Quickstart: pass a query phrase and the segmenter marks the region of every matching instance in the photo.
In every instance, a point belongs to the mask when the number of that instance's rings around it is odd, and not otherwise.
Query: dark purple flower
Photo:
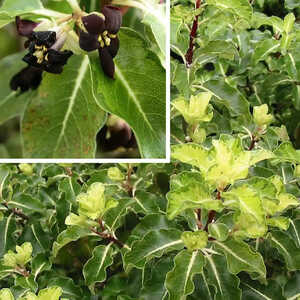
[[[25,55],[23,59],[25,62],[34,67],[39,68],[47,72],[52,73],[59,74],[63,71],[63,67],[67,62],[70,57],[74,52],[66,50],[64,51],[59,51],[62,45],[60,41],[56,39],[56,32],[50,31],[42,31],[40,32],[33,32],[29,39],[29,43],[28,47],[29,53]]]
[[[10,86],[12,90],[17,90],[20,88],[22,93],[30,89],[37,89],[41,82],[42,78],[42,70],[31,66],[27,66],[27,67],[23,69],[18,73],[14,75],[10,82]]]
[[[17,16],[16,19],[16,25],[18,34],[21,36],[29,37],[32,33],[35,28],[40,24],[32,21],[26,20],[21,20],[21,18]]]
[[[113,60],[113,58],[116,56],[119,49],[119,40],[117,34],[121,26],[122,21],[122,17],[120,9],[116,7],[110,6],[104,6],[101,12],[104,16],[104,17],[95,13],[82,17],[83,24],[86,31],[81,30],[79,40],[80,46],[83,50],[87,51],[91,51],[98,50],[101,63],[103,69],[106,75],[114,79],[115,66]]]

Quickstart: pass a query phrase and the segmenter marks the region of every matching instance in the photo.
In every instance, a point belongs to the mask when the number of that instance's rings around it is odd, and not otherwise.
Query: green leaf
[[[283,291],[281,286],[274,280],[269,280],[267,285],[263,285],[256,281],[244,280],[241,282],[241,286],[243,291],[243,300],[259,300],[263,299],[268,300],[283,300],[288,299],[283,297]]]
[[[289,51],[289,52],[284,58],[284,59],[286,66],[286,70],[291,78],[297,81],[298,80],[299,82],[300,78],[300,67],[299,69],[300,61],[300,56],[298,51],[292,50],[293,51]]]
[[[270,17],[265,15],[265,14],[258,12],[254,12],[252,21],[255,28],[258,28],[262,26],[263,25],[267,25],[272,26],[274,31],[277,32],[282,32],[283,30],[283,20],[280,18],[276,16],[272,16]]]
[[[201,170],[204,177],[207,182],[217,187],[217,189],[222,190],[229,184],[239,179],[247,178],[248,170],[250,166],[260,161],[273,157],[273,153],[265,150],[249,151],[244,150],[241,139],[225,134],[221,134],[219,140],[212,140],[213,147],[209,149],[199,145],[189,144],[183,144],[172,146],[172,157],[186,163],[196,166]]]
[[[107,77],[99,65],[99,57],[92,58],[92,66],[94,75],[98,80],[97,86],[98,92],[104,96],[97,99],[100,106],[107,111],[118,116],[127,122],[133,130],[137,139],[142,158],[165,158],[166,104],[165,85],[166,83],[165,72],[155,54],[150,52],[145,42],[137,33],[132,30],[123,28],[119,33],[120,43],[120,51],[115,59],[116,73],[116,80]]]
[[[293,146],[290,142],[283,142],[274,152],[274,153],[279,160],[280,161],[287,161],[292,163],[296,163],[300,164],[300,150],[295,150]]]
[[[135,193],[134,197],[134,201],[135,199],[137,205],[133,208],[136,213],[140,213],[147,214],[155,213],[159,212],[159,208],[158,203],[160,200],[157,196],[150,193],[143,191],[139,190]]]
[[[193,232],[191,231],[186,231],[182,233],[181,238],[186,247],[189,251],[193,251],[202,249],[206,247],[207,245],[208,239],[208,235],[206,231],[199,231],[201,230]]]
[[[76,204],[76,197],[79,193],[81,189],[81,187],[78,183],[77,180],[78,179],[73,177],[69,177],[64,179],[59,183],[59,191],[63,192],[65,193],[65,197],[68,202],[74,204]]]
[[[225,59],[234,60],[235,57],[239,55],[233,43],[229,42],[216,40],[217,41],[209,41],[208,44],[203,47],[196,49],[194,55],[194,64],[198,63],[202,63],[202,59],[208,59],[212,60],[217,57],[223,58]]]
[[[5,181],[9,175],[9,170],[5,167],[7,166],[1,165],[0,168],[0,200],[2,200],[2,193],[5,182]]]
[[[7,218],[3,218],[0,222],[0,241],[1,239],[0,248],[0,257],[1,257],[9,250],[15,247],[15,241],[13,235],[16,229],[16,223],[12,213]]]
[[[38,284],[36,283],[33,275],[27,276],[25,277],[21,275],[18,275],[15,279],[15,286],[19,286],[25,289],[29,289],[33,292],[36,292],[38,289]]]
[[[47,288],[40,291],[38,295],[38,299],[41,300],[59,300],[61,295],[62,295],[62,289],[59,287],[49,287],[51,288]]]
[[[174,229],[178,228],[178,225],[173,221],[168,220],[165,215],[159,214],[149,214],[142,218],[140,222],[133,230],[128,240],[127,239],[127,244],[131,246],[134,241],[142,239],[146,234],[154,230],[167,229]]]
[[[123,217],[129,212],[136,203],[135,199],[131,198],[123,198],[118,201],[118,205],[108,210],[106,214],[103,216],[103,220],[107,226],[112,230],[110,231],[114,231],[121,225],[123,221]]]
[[[14,75],[27,65],[21,60],[24,55],[24,51],[16,54],[10,55],[0,60],[0,66],[1,70],[0,79],[0,124],[1,124],[14,117],[22,115],[25,109],[28,102],[36,93],[35,91],[31,91],[21,94],[21,96],[18,92],[10,90],[10,81]],[[1,16],[0,18],[0,25],[1,23]]]
[[[172,177],[171,182],[171,191],[166,195],[168,202],[167,215],[169,219],[173,219],[173,218],[187,209],[192,209],[201,208],[217,210],[218,211],[222,209],[222,203],[212,197],[208,184],[204,180],[200,173],[193,172],[183,172],[176,176]],[[172,182],[176,182],[177,187],[174,186],[176,185]]]
[[[1,289],[0,292],[0,300],[13,300],[15,299],[13,295],[9,289],[5,288],[6,289]]]
[[[49,250],[51,246],[51,239],[49,239],[49,233],[44,231],[39,221],[35,222],[34,222],[27,227],[26,230],[25,229],[21,238],[22,242],[24,242],[29,239],[33,247],[33,251],[34,255],[38,253],[49,251]]]
[[[249,104],[245,97],[235,88],[231,86],[223,80],[211,80],[204,83],[200,88],[210,92],[215,96],[215,101],[213,98],[212,102],[220,103],[224,105],[231,111],[233,116],[242,115],[247,118],[250,118],[249,108]]]
[[[50,281],[48,277],[47,286],[56,288],[59,287],[62,289],[62,296],[71,300],[76,299],[76,300],[81,299],[82,299],[82,291],[80,287],[74,284],[74,281],[69,277],[58,276],[56,273],[56,276],[50,279]],[[47,299],[48,298],[44,299],[47,300]]]
[[[80,216],[88,217],[93,220],[95,220],[103,216],[105,212],[109,209],[118,205],[117,201],[113,199],[107,198],[104,193],[105,191],[105,187],[103,183],[99,182],[95,182],[89,187],[86,193],[80,193],[75,200],[79,203],[79,207],[78,211]]]
[[[164,257],[157,262],[151,262],[145,266],[144,274],[143,287],[141,291],[140,300],[167,300],[167,291],[165,285],[165,281],[167,273],[172,269],[173,265],[173,257]]]
[[[16,12],[19,13],[25,12],[23,11],[29,12],[33,10],[44,8],[40,0],[28,0],[25,2],[18,3],[17,1],[9,0],[5,0],[3,3],[3,4],[0,9],[0,11],[4,11],[13,14]]]
[[[120,182],[124,180],[125,178],[125,176],[118,167],[110,167],[107,171],[107,175],[109,179],[113,181],[118,181],[116,182],[120,181]]]
[[[195,274],[200,274],[203,270],[204,262],[204,258],[201,252],[197,251],[191,252],[183,250],[177,254],[174,260],[174,267],[171,271],[167,273],[166,280],[165,284],[168,291],[170,300],[179,300],[183,299],[188,295],[193,293],[194,287],[193,278]]]
[[[300,7],[300,2],[299,4],[298,0],[285,0],[285,5],[287,8],[292,10],[298,7]]]
[[[221,9],[222,10],[227,10],[231,11],[235,14],[249,21],[251,21],[252,15],[252,7],[249,2],[248,0],[209,0],[206,2],[210,5],[214,5]]]
[[[288,232],[294,241],[297,247],[300,248],[300,219],[291,220],[290,218],[290,226],[288,230]]]
[[[24,267],[27,263],[31,261],[32,257],[32,251],[33,249],[31,243],[27,242],[20,246],[16,245],[16,252],[14,252],[10,250],[4,255],[3,260],[3,264],[6,266],[14,267],[19,266]]]
[[[15,16],[21,15],[22,14],[31,13],[36,10],[43,9],[43,6],[40,0],[28,0],[20,2],[13,0],[5,0],[2,5],[0,9],[0,28],[13,21]]]
[[[235,234],[243,235],[243,232],[245,232],[246,237],[250,237],[255,238],[263,236],[267,232],[266,220],[266,216],[262,201],[257,191],[252,188],[246,184],[244,184],[238,187],[233,188],[227,192],[222,193],[222,197],[226,198],[224,205],[234,209],[236,208],[240,211],[236,219],[236,225],[239,231],[235,232]],[[232,202],[237,201],[234,203]]]
[[[214,223],[209,224],[208,229],[209,235],[214,238],[221,242],[226,240],[228,237],[229,233],[229,229],[225,224],[216,222]]]
[[[254,67],[259,61],[264,60],[270,55],[268,54],[274,53],[279,51],[280,43],[278,40],[272,39],[268,39],[258,42],[255,48],[252,58],[252,63]]]
[[[210,122],[213,117],[212,107],[208,105],[212,95],[209,93],[200,93],[195,96],[191,96],[189,101],[187,101],[182,97],[175,99],[172,104],[183,116],[187,123],[191,125],[196,125],[201,122]]]
[[[290,300],[298,300],[300,295],[300,272],[295,272],[291,278],[289,278],[289,279],[284,287],[284,293],[285,299]]]
[[[113,252],[112,243],[109,244],[105,246],[101,245],[94,248],[92,256],[86,263],[83,268],[83,274],[87,285],[93,292],[95,283],[105,281],[106,277],[106,269],[112,264],[113,260],[112,256]]]
[[[57,238],[56,242],[53,243],[53,246],[52,251],[53,257],[56,257],[60,249],[64,247],[66,245],[71,242],[76,241],[81,238],[87,236],[91,234],[91,230],[77,226],[70,226],[65,230],[60,233]]]
[[[280,216],[278,217],[269,218],[265,221],[267,221],[267,225],[274,227],[276,227],[283,230],[287,230],[290,224],[290,220],[289,219],[285,217]]]
[[[157,5],[152,5],[150,9],[146,12],[142,21],[144,23],[150,26],[152,32],[164,58],[165,58],[166,48],[166,32],[167,24],[166,9],[165,5],[161,4],[155,4]]]
[[[12,267],[7,266],[3,265],[3,261],[0,261],[0,280],[2,280],[7,277],[14,273],[15,269]]]
[[[255,124],[259,126],[266,126],[273,122],[274,117],[270,114],[268,114],[268,105],[266,104],[262,104],[264,105],[256,106],[253,109],[253,116]]]
[[[172,158],[199,168],[202,172],[207,172],[210,167],[214,164],[213,157],[209,152],[208,149],[207,149],[200,145],[191,143],[187,143],[189,144],[180,144],[172,146],[172,151],[171,152]]]
[[[58,80],[58,75],[52,74],[46,74],[40,87],[38,92],[38,96],[31,101],[26,110],[22,124],[22,131],[24,143],[24,157],[33,158],[94,158],[96,149],[96,134],[103,125],[106,119],[106,113],[99,107],[98,100],[94,93],[94,84],[88,56],[74,56],[68,62]]]
[[[170,230],[160,229],[161,230],[149,232],[141,241],[137,241],[133,244],[130,252],[126,253],[124,259],[126,266],[131,264],[137,268],[142,269],[147,261],[148,261],[154,257],[160,257],[164,254],[171,251],[178,250],[182,249],[184,247],[183,243],[181,239],[181,232],[174,229]]]
[[[205,271],[207,278],[208,284],[213,285],[216,291],[216,294],[214,299],[219,300],[224,300],[241,299],[241,291],[239,287],[239,278],[229,272],[227,268],[226,259],[219,255],[205,255]]]
[[[5,0],[0,10],[0,28],[10,23],[14,20],[16,16],[23,16],[23,15],[32,17],[33,16],[40,16],[48,18],[63,18],[68,15],[56,11],[44,8],[40,0],[29,0],[20,2],[20,3],[13,0]]]
[[[52,266],[52,264],[49,260],[49,258],[46,254],[40,253],[33,258],[31,264],[31,271],[33,275],[35,280],[38,276],[40,274],[45,271],[50,270]]]
[[[41,213],[45,212],[45,208],[44,206],[39,199],[35,198],[28,194],[19,194],[19,195],[15,197],[10,201],[8,202],[8,206],[10,207],[17,208],[21,209],[25,214],[32,214],[36,212]]]
[[[223,242],[215,241],[213,243],[217,246],[216,248],[224,253],[226,257],[229,271],[234,274],[238,274],[239,272],[244,271],[250,274],[253,279],[266,279],[266,268],[262,257],[259,253],[252,250],[249,245],[244,242],[233,239],[229,239]]]
[[[293,29],[294,24],[296,19],[294,14],[292,13],[290,13],[286,15],[284,19],[284,29],[287,34],[289,34]]]
[[[300,252],[293,239],[291,239],[287,233],[280,231],[272,231],[272,232],[268,234],[268,238],[271,243],[273,247],[275,247],[282,256],[283,257],[285,262],[288,269],[288,270],[293,271],[300,269]]]

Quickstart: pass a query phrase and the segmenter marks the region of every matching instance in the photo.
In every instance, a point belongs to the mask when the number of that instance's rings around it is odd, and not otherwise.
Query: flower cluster
[[[24,45],[28,52],[22,59],[29,65],[18,73],[11,79],[10,86],[12,90],[20,90],[24,92],[30,89],[36,89],[40,84],[42,80],[42,74],[44,71],[49,73],[58,74],[62,73],[64,65],[68,62],[68,60],[74,53],[70,50],[61,50],[65,44],[68,34],[73,29],[69,26],[65,27],[61,26],[55,26],[45,31],[38,30],[45,27],[42,23],[38,23],[28,20],[23,20],[19,17],[16,17],[16,25],[19,36],[28,37]],[[79,36],[79,45],[81,49],[87,52],[98,50],[100,59],[101,65],[105,74],[114,79],[115,67],[113,60],[119,49],[119,41],[117,34],[121,26],[122,20],[122,15],[119,8],[111,6],[104,6],[101,13],[95,12],[88,14],[83,12],[71,15],[64,24],[74,21],[78,28],[77,32]]]
[[[111,6],[104,6],[101,12],[101,14],[97,13],[93,13],[89,15],[82,17],[82,21],[83,25],[80,31],[79,40],[80,47],[84,50],[89,52],[90,51],[98,50],[101,64],[105,74],[112,78],[114,77],[115,69],[113,58],[116,56],[119,49],[119,40],[117,34],[121,26],[122,20],[122,16],[120,11],[118,8]]]
[[[24,46],[28,49],[29,53],[25,55],[23,59],[29,66],[23,69],[12,78],[10,85],[13,90],[20,88],[22,92],[26,91],[29,89],[36,89],[39,85],[42,79],[42,72],[45,71],[50,73],[59,74],[63,72],[63,67],[74,52],[68,50],[60,51],[63,46],[66,39],[66,35],[63,31],[58,31],[58,35],[55,31],[33,31],[39,24],[26,20],[22,20],[17,16],[16,21],[17,28],[19,35],[24,36],[28,38]]]

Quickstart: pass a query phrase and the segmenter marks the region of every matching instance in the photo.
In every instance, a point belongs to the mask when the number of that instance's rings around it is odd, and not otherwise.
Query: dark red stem
[[[197,226],[200,231],[202,229],[201,214],[201,209],[196,209],[197,219]]]
[[[124,243],[114,237],[110,234],[108,234],[101,232],[98,231],[93,228],[91,228],[92,233],[93,232],[102,238],[114,243],[121,248],[125,247],[124,246]]]
[[[213,222],[216,214],[216,211],[212,210],[211,210],[208,215],[208,219],[206,225],[204,229],[206,231],[208,231],[208,228],[209,224]],[[216,198],[217,200],[221,200],[221,192],[219,189],[217,192]]]
[[[190,39],[189,48],[185,56],[186,58],[186,63],[187,67],[190,67],[191,63],[192,64],[194,52],[194,41],[196,37],[198,26],[198,20],[199,16],[197,15],[196,15],[194,20],[190,34]],[[196,10],[200,8],[201,4],[201,0],[196,0]]]
[[[3,202],[2,205],[6,207],[8,211],[21,218],[24,220],[28,220],[30,218],[26,215],[20,210],[16,208],[9,209],[11,208],[8,207],[8,203],[7,202]]]
[[[208,227],[210,223],[212,223],[215,217],[216,211],[212,210],[211,210],[208,215],[208,219],[206,225],[204,229],[204,231],[208,231]]]
[[[251,143],[248,149],[248,151],[250,151],[254,149],[256,142],[256,138],[253,134],[252,136]]]

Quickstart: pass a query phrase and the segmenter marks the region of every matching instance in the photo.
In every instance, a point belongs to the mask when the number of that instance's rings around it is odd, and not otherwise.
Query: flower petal
[[[18,33],[21,36],[29,37],[33,31],[35,27],[37,27],[39,23],[36,23],[32,21],[26,20],[21,20],[21,18],[17,16],[16,19],[16,25]]]
[[[35,42],[35,44],[39,46],[43,46],[43,45],[49,48],[56,42],[56,32],[52,31],[40,31],[38,32],[32,32],[31,36],[31,40]]]
[[[96,14],[91,14],[83,17],[82,16],[82,21],[87,31],[91,34],[99,35],[100,34],[105,30],[105,23],[104,18],[100,18],[102,17]]]
[[[100,44],[98,40],[98,36],[87,33],[83,31],[81,31],[79,37],[79,42],[80,48],[86,51],[93,51],[99,48],[100,46]]]
[[[43,69],[48,72],[51,73],[59,74],[62,73],[63,69],[63,67],[67,62],[69,58],[73,55],[73,52],[68,50],[62,51],[58,51],[51,49],[48,52],[47,59],[44,63],[43,65]]]
[[[99,51],[99,54],[101,65],[105,74],[111,78],[114,79],[115,67],[113,59],[107,47],[103,48],[101,48],[97,51]]]
[[[40,84],[42,80],[42,70],[29,66],[20,71],[20,72],[13,76],[10,82],[10,86],[12,90],[18,90],[18,88],[20,88],[22,93],[30,89],[37,89]]]
[[[117,36],[116,38],[112,39],[111,40],[110,46],[107,47],[110,54],[111,54],[112,58],[114,58],[116,56],[119,49],[119,40]]]
[[[105,19],[105,26],[109,33],[114,34],[116,34],[119,30],[121,26],[122,22],[122,15],[120,9],[116,7],[112,6],[104,6],[102,10],[103,15],[104,13]]]
[[[73,55],[73,52],[68,50],[62,51],[58,51],[51,49],[48,52],[48,62],[51,64],[60,64],[65,65],[70,57]]]
[[[29,53],[27,54],[23,57],[23,61],[34,67],[35,67],[39,68],[40,66],[41,65],[37,63],[37,57],[33,55],[31,54],[33,53]]]

